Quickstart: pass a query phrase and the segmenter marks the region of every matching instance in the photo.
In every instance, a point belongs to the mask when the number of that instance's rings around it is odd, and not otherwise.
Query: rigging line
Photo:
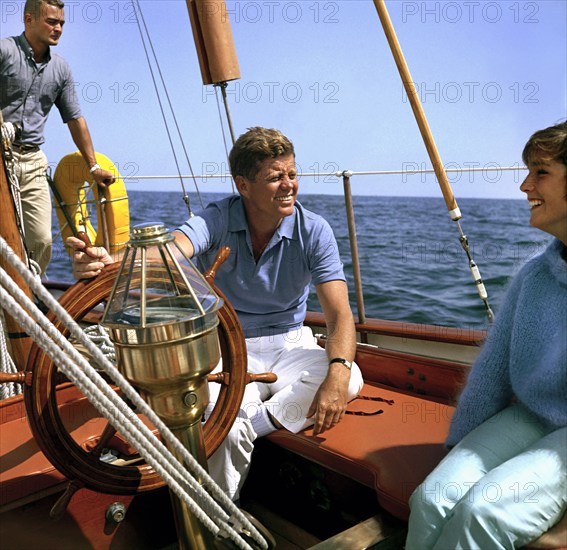
[[[201,194],[193,171],[193,167],[189,158],[181,130],[177,121],[173,107],[161,69],[148,28],[140,4],[139,0],[136,0],[140,14],[140,15],[152,53],[156,65],[169,107],[181,145],[192,178],[195,185],[195,189],[203,206]],[[191,215],[191,210],[189,204],[189,198],[183,187],[184,196],[183,199],[186,203]]]
[[[178,160],[167,120],[161,99],[154,72],[148,52],[143,33],[138,16],[138,14],[136,10],[137,0],[132,0],[132,4],[133,6],[137,24],[149,69],[160,109],[174,160],[183,192],[183,197],[184,201],[187,206],[190,216],[192,216],[187,193],[184,184]]]
[[[185,146],[185,141],[178,122],[165,81],[154,47],[140,4],[139,0],[136,0],[140,12],[140,16],[146,32],[146,36],[149,43],[165,94],[177,133],[188,167],[191,174],[197,195],[201,204],[204,209],[203,200],[201,197],[201,192],[197,183],[189,155]],[[191,216],[191,208],[189,205],[189,198],[183,186],[183,198]]]
[[[223,104],[225,108],[225,111],[227,120],[227,124],[230,131],[231,138],[233,145],[235,142],[235,138],[233,126],[226,91],[228,85],[226,81],[224,81],[218,84],[221,90],[223,100]]]
[[[216,83],[214,86],[218,112],[219,116],[221,130],[225,152],[226,157],[228,163],[229,153],[227,143],[226,135],[222,115],[222,111],[220,105],[218,94],[218,86]],[[235,194],[234,181],[231,177],[231,189],[233,194]]]

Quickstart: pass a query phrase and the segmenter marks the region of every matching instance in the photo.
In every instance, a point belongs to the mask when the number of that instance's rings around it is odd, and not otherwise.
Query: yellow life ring
[[[103,233],[101,193],[98,185],[94,184],[92,176],[89,172],[80,151],[76,151],[63,157],[58,164],[53,177],[54,193],[59,195],[63,205],[58,204],[57,195],[55,201],[57,218],[61,229],[63,240],[79,231],[84,231],[95,246],[105,246]],[[128,199],[124,182],[120,176],[117,169],[110,159],[100,153],[96,153],[96,161],[103,170],[107,170],[115,175],[115,182],[106,188],[105,197],[105,210],[109,249],[109,253],[113,254],[124,248],[129,240],[130,222]],[[96,207],[98,232],[92,225],[86,203],[86,195],[89,186],[93,191]],[[69,227],[68,218],[74,222],[74,228]],[[61,208],[66,208],[66,215]]]

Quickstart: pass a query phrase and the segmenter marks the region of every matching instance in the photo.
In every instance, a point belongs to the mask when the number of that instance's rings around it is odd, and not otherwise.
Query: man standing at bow
[[[4,121],[19,125],[21,129],[21,135],[12,146],[20,188],[26,246],[30,257],[38,263],[44,274],[51,257],[52,240],[51,231],[51,202],[46,174],[47,158],[40,148],[44,141],[44,127],[52,106],[56,105],[64,122],[68,126],[73,140],[83,157],[95,182],[102,187],[114,182],[114,175],[98,166],[87,123],[81,113],[70,68],[60,56],[51,52],[51,47],[58,44],[65,23],[63,2],[59,0],[27,0],[24,9],[24,31],[21,35],[0,40],[0,106]]]

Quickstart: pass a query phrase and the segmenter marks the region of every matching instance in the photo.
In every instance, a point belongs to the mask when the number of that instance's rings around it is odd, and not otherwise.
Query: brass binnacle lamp
[[[201,420],[209,400],[207,376],[219,362],[221,355],[217,330],[219,322],[217,313],[224,303],[178,245],[162,223],[135,225],[102,319],[102,324],[109,329],[111,338],[115,344],[118,368],[181,442],[206,469],[207,464]],[[183,502],[173,498],[180,538],[190,548],[211,548],[209,534],[189,512]]]

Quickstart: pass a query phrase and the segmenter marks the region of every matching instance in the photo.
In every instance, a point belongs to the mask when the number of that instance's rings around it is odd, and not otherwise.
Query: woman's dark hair
[[[532,135],[526,144],[522,153],[522,159],[526,165],[531,164],[538,160],[555,160],[567,166],[567,121],[558,124],[536,132]]]

